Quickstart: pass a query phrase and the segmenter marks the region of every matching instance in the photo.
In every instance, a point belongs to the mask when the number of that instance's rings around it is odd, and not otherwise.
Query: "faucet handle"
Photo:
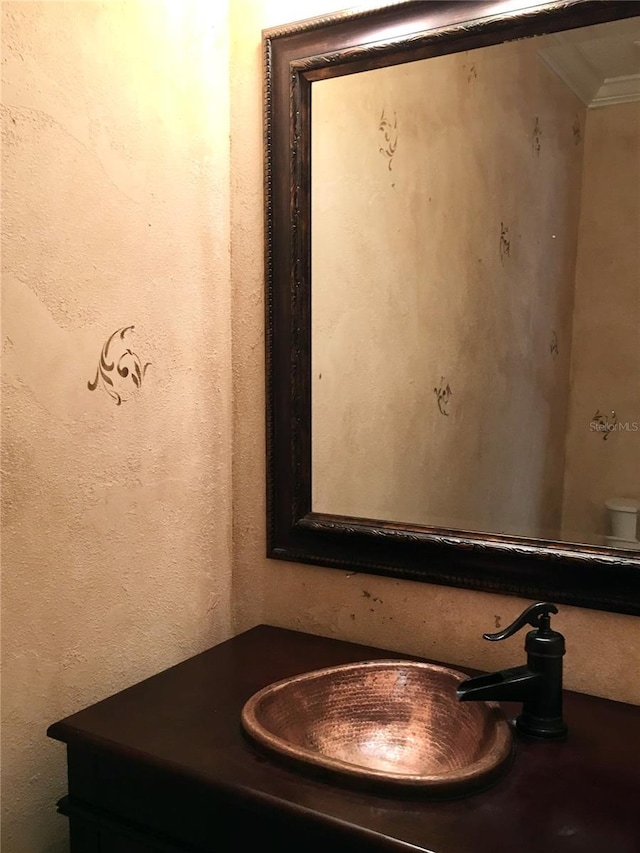
[[[539,602],[530,606],[517,617],[513,623],[501,631],[496,633],[484,633],[483,638],[490,641],[498,641],[511,637],[522,628],[526,625],[530,625],[535,628],[544,631],[550,631],[550,613],[558,614],[558,609],[554,604],[547,602]]]

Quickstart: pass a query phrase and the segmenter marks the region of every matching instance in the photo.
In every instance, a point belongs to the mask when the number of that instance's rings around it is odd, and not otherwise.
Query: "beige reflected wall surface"
[[[537,55],[546,39],[532,39],[313,83],[312,206],[313,507],[314,511],[547,538],[560,535],[574,276],[585,107]]]
[[[589,110],[587,116],[574,314],[569,415],[564,493],[563,537],[573,538],[576,531],[591,530],[609,534],[605,500],[617,497],[640,497],[640,102]],[[606,420],[597,423],[616,427],[608,431],[595,431],[591,425],[598,411]]]
[[[2,540],[2,794],[1,845],[3,853],[62,853],[68,849],[67,824],[54,807],[66,790],[66,754],[62,745],[45,738],[48,724],[228,637],[231,632],[231,382],[229,227],[229,28],[225,6],[182,1],[173,3],[119,2],[2,2],[2,38],[3,535]],[[114,331],[136,326],[113,340],[104,363],[126,369],[97,370],[103,346]]]

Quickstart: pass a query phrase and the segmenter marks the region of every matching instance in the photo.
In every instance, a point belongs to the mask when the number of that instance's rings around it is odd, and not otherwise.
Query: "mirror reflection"
[[[637,549],[640,463],[640,19],[636,18],[318,81],[312,88],[312,511],[455,529]]]

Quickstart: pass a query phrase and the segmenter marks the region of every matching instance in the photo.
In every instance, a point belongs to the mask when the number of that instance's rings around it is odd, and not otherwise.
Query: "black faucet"
[[[460,701],[480,700],[492,701],[523,701],[522,713],[515,720],[516,730],[529,738],[564,740],[568,731],[562,717],[562,658],[565,653],[565,643],[563,635],[550,628],[550,614],[558,612],[557,606],[550,603],[540,602],[530,606],[508,627],[501,632],[483,635],[488,641],[498,641],[510,637],[527,624],[535,629],[527,633],[525,644],[527,655],[527,664],[487,675],[475,677],[462,682],[457,689],[457,695]]]

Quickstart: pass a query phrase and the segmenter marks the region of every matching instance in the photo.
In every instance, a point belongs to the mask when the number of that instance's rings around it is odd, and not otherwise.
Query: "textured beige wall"
[[[600,540],[610,532],[604,502],[608,497],[640,496],[640,103],[629,103],[588,111],[577,267],[571,374],[570,409],[565,480],[564,533],[572,539],[577,531],[588,531]],[[598,410],[608,417],[613,409],[619,423],[629,425],[630,431],[591,432],[590,423]]]
[[[262,93],[256,82],[261,76],[260,28],[334,10],[327,2],[247,2],[232,3],[232,98],[237,107],[232,116],[232,270],[235,284],[233,320],[234,340],[234,610],[236,631],[261,622],[437,657],[452,662],[490,668],[523,661],[521,637],[496,646],[482,641],[482,633],[514,617],[527,602],[510,597],[395,580],[265,559],[265,505],[263,307],[262,249]],[[566,681],[568,688],[640,703],[640,619],[563,606],[556,623],[567,636]]]
[[[234,632],[264,622],[489,667],[522,660],[520,639],[496,648],[480,641],[480,633],[514,616],[525,603],[516,599],[265,560],[263,291],[261,27],[332,10],[323,2],[236,0],[231,4],[231,81],[223,5],[173,0],[131,3],[3,3],[4,418],[3,653],[3,853],[63,853],[66,822],[55,814],[54,800],[65,792],[64,749],[43,736],[48,723],[226,637],[230,633],[229,588],[233,582]],[[558,623],[568,637],[567,685],[639,703],[640,619],[563,607]],[[88,392],[106,336],[127,324],[136,324],[132,350],[151,363],[140,390],[118,407],[103,389]],[[234,571],[231,579],[231,464],[233,468]],[[231,445],[231,330],[233,335],[233,449]]]
[[[231,383],[230,350],[228,22],[224,3],[168,2],[3,3],[3,402],[2,837],[2,853],[57,853],[67,849],[65,820],[55,814],[55,802],[66,790],[64,748],[45,737],[46,725],[230,635],[231,497]],[[101,388],[89,392],[103,344],[112,331],[135,323],[125,345],[150,365],[139,390],[124,376],[117,381],[130,398],[120,406]]]
[[[573,297],[585,107],[539,57],[544,36],[314,83],[312,139],[313,349],[313,510],[323,512],[556,539],[560,533]],[[439,402],[433,390],[450,386],[451,399]]]

